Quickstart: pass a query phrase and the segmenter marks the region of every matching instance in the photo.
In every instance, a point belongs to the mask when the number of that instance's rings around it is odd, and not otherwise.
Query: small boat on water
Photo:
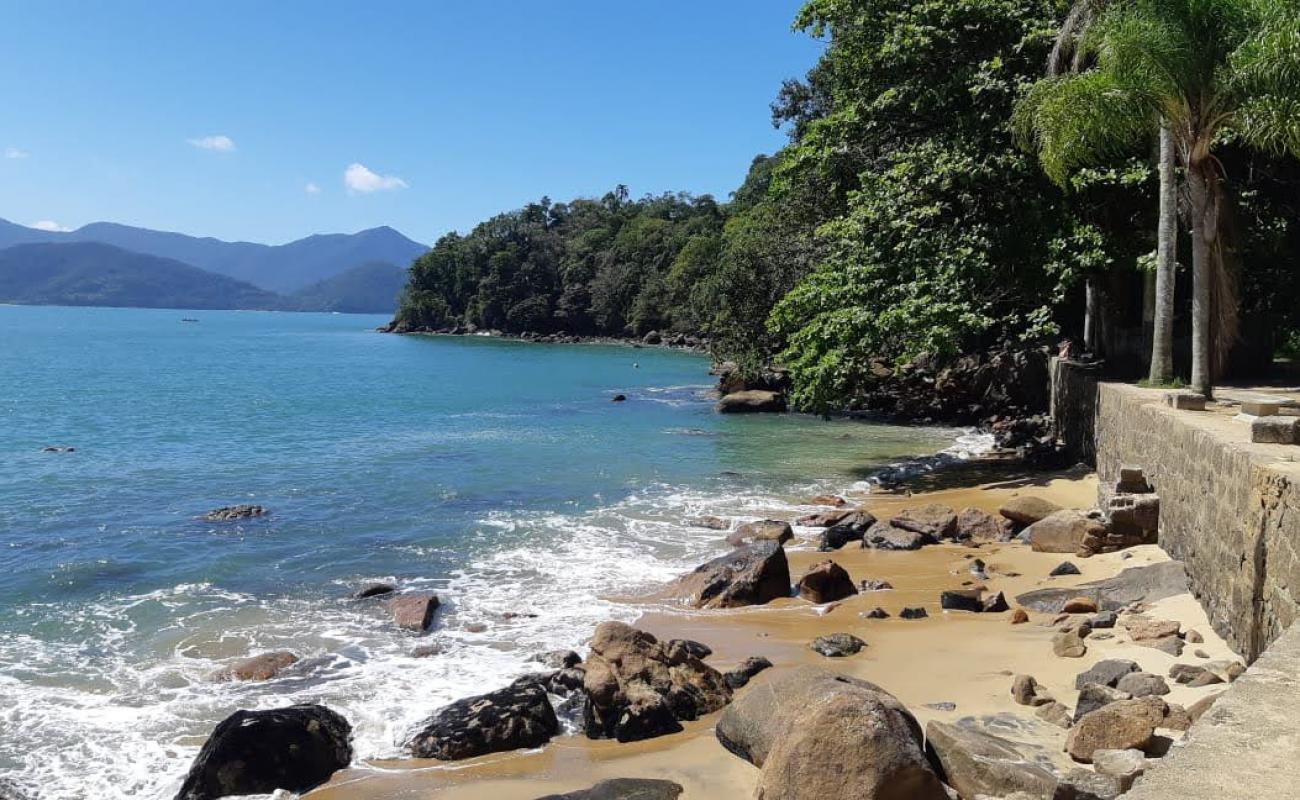
[[[182,318],[180,322],[187,323],[197,323],[200,321],[195,318]]]

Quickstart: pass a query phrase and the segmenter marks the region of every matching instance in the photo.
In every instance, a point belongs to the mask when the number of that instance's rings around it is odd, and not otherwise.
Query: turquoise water
[[[796,415],[722,418],[712,411],[704,356],[607,345],[537,345],[476,338],[402,337],[373,333],[383,318],[351,315],[0,307],[0,773],[55,797],[169,798],[211,725],[235,709],[316,700],[340,709],[355,724],[359,757],[394,755],[408,727],[440,703],[508,681],[538,649],[579,646],[599,620],[636,617],[636,608],[599,599],[648,587],[726,549],[719,533],[684,524],[697,513],[747,518],[794,513],[812,492],[844,489],[884,465],[951,446],[956,431],[819,421]],[[346,601],[357,584],[380,578],[437,590],[446,602],[436,631],[420,640],[390,628],[379,605]],[[286,676],[265,684],[212,684],[204,676],[233,658],[281,647],[304,657]],[[210,508],[238,503],[264,504],[269,519],[215,525],[195,519]],[[432,641],[444,649],[434,657],[411,658],[412,646]]]

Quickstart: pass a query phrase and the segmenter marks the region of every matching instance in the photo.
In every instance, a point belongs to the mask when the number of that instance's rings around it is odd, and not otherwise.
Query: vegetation
[[[785,82],[773,103],[773,121],[789,133],[787,147],[754,160],[744,183],[726,203],[682,194],[629,199],[625,190],[559,205],[544,200],[483,223],[467,235],[450,234],[412,265],[397,320],[416,327],[442,328],[468,324],[502,330],[636,336],[655,329],[708,336],[716,357],[753,374],[777,360],[790,370],[794,406],[820,412],[848,406],[879,382],[880,365],[1079,337],[1088,321],[1086,344],[1122,369],[1124,341],[1145,340],[1131,369],[1169,386],[1184,352],[1176,282],[1175,180],[1185,187],[1199,311],[1205,311],[1206,272],[1215,263],[1221,323],[1237,314],[1254,325],[1300,330],[1294,275],[1300,252],[1300,175],[1292,158],[1300,141],[1300,0],[807,0],[793,25],[826,44],[822,57],[803,79]],[[1197,323],[1193,384],[1206,385],[1204,313]],[[1162,124],[1168,132],[1163,171],[1158,142]],[[1234,339],[1224,335],[1221,366]]]

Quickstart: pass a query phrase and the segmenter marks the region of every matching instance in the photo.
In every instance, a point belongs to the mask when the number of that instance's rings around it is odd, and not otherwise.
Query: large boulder
[[[1060,613],[1069,600],[1082,596],[1094,599],[1101,610],[1117,610],[1139,601],[1151,602],[1190,591],[1184,564],[1178,560],[1125,569],[1117,576],[1072,587],[1035,590],[1016,597],[1017,602],[1029,610],[1050,613]]]
[[[440,604],[438,596],[430,592],[413,592],[394,597],[388,604],[388,609],[398,627],[416,633],[423,633],[431,626],[435,613]]]
[[[1145,697],[1140,699],[1120,700],[1106,705],[1081,717],[1070,729],[1066,741],[1066,752],[1077,761],[1090,764],[1096,750],[1135,749],[1146,751],[1152,746],[1155,729],[1161,725],[1167,711],[1167,704],[1158,697]]]
[[[1013,523],[1005,518],[997,517],[977,508],[969,507],[962,510],[957,516],[955,537],[961,539],[969,539],[977,541],[1007,541],[1011,538]]]
[[[1022,526],[1026,526],[1034,524],[1056,512],[1061,511],[1062,507],[1052,502],[1033,495],[1021,495],[1009,499],[999,510],[1000,515],[1014,523]]]
[[[822,604],[840,600],[858,593],[848,572],[833,561],[828,560],[812,567],[798,582],[798,592],[799,596],[815,604]]]
[[[943,786],[924,754],[921,727],[897,699],[876,685],[807,666],[752,688],[724,712],[714,730],[720,742],[733,753],[762,768],[756,797],[774,800],[948,800]]]
[[[208,679],[217,682],[240,681],[262,681],[269,680],[299,661],[299,657],[290,651],[273,651],[237,661],[211,674]]]
[[[601,781],[587,789],[556,795],[547,795],[536,800],[675,800],[683,793],[683,786],[666,780],[618,778]]]
[[[175,800],[211,800],[232,795],[269,794],[279,789],[301,794],[326,782],[335,771],[347,767],[352,760],[351,727],[342,716],[320,705],[295,705],[280,709],[257,711],[238,710],[217,725],[195,759]]]
[[[890,523],[893,527],[925,535],[935,540],[950,538],[955,534],[957,527],[957,516],[951,508],[937,504],[929,504],[905,510],[891,519]]]
[[[456,760],[475,757],[489,753],[536,747],[546,743],[559,731],[559,723],[545,689],[535,683],[519,682],[511,686],[487,694],[464,698],[441,708],[419,725],[419,731],[407,741],[407,749],[414,757]]]
[[[1054,513],[1029,526],[1022,535],[1036,552],[1063,553],[1077,553],[1086,549],[1086,541],[1091,537],[1105,538],[1106,529],[1103,523],[1074,510],[1062,510]]]
[[[916,550],[933,541],[930,537],[924,534],[895,527],[887,523],[876,523],[864,534],[862,547],[867,548],[885,550],[901,550],[905,551]]]
[[[586,734],[591,738],[613,738],[625,742],[650,738],[682,730],[679,720],[692,720],[721,708],[731,701],[732,691],[722,674],[693,655],[684,647],[667,647],[650,634],[620,622],[606,622],[597,627],[591,643],[591,652],[585,664],[584,687],[587,695],[583,715]]]
[[[716,406],[716,410],[720,413],[784,412],[787,406],[784,394],[773,391],[752,389],[730,393],[723,396]]]
[[[981,794],[1002,797],[1017,791],[1041,798],[1051,798],[1059,780],[1052,771],[1024,753],[1016,743],[974,728],[931,721],[926,728],[927,744],[941,764],[946,781],[964,798],[972,798]]]
[[[769,540],[742,546],[725,555],[704,564],[676,581],[670,588],[670,592],[687,598],[690,605],[697,608],[730,608],[751,605],[760,605],[775,599],[790,596],[790,576],[788,563],[784,550],[778,542]]]
[[[776,541],[783,544],[793,538],[792,526],[788,522],[777,520],[762,520],[742,524],[726,538],[729,543],[738,546],[751,542],[764,541]]]

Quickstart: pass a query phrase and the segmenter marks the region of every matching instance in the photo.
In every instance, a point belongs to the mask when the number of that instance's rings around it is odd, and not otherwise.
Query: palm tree
[[[1300,0],[1128,0],[1107,4],[1081,38],[1078,57],[1096,64],[1083,72],[1044,79],[1035,85],[1017,109],[1017,123],[1023,135],[1033,143],[1050,178],[1063,185],[1072,169],[1119,156],[1164,126],[1169,130],[1172,148],[1187,174],[1193,249],[1193,388],[1209,396],[1212,386],[1210,354],[1212,282],[1224,270],[1223,243],[1218,235],[1225,198],[1224,178],[1213,149],[1224,140],[1233,139],[1264,150],[1300,154]],[[1162,228],[1167,228],[1167,215],[1162,214]]]

